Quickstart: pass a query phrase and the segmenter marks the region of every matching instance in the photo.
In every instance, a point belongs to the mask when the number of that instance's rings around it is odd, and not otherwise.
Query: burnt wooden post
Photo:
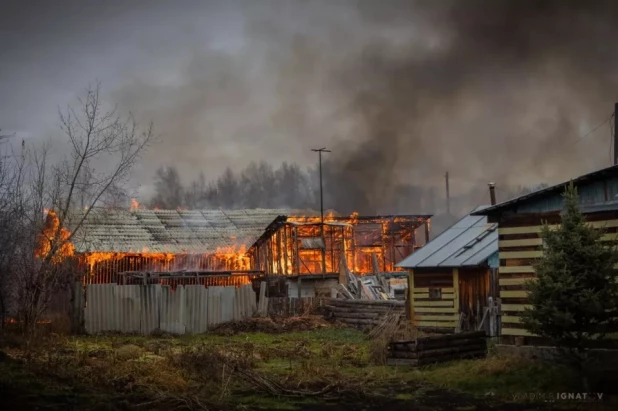
[[[288,234],[287,236],[288,227],[287,222],[284,226],[283,236],[284,248],[284,253],[285,265],[283,275],[287,275],[289,274],[289,270],[288,265],[289,264],[288,259]]]
[[[276,242],[277,262],[277,273],[280,275],[282,271],[281,256],[282,258],[281,247],[281,230],[277,230],[276,235]]]
[[[296,263],[297,269],[296,267],[298,277],[297,278],[297,297],[300,301],[301,295],[301,290],[302,282],[300,270],[300,265],[299,246],[298,241],[299,243],[298,234],[298,227],[295,227],[295,245]]]
[[[298,236],[298,227],[294,227],[294,248],[296,267],[296,274],[300,276],[300,259],[299,255]]]
[[[350,272],[354,274],[356,266],[356,261],[355,259],[356,255],[355,251],[356,247],[355,238],[355,226],[351,226],[350,229],[351,236],[350,240],[351,248],[352,262],[352,266],[348,267]]]

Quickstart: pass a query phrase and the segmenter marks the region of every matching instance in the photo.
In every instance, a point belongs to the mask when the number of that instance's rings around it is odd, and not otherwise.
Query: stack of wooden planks
[[[369,326],[375,326],[381,324],[388,315],[396,313],[405,315],[405,302],[393,300],[380,300],[376,301],[370,300],[356,300],[330,299],[325,301],[324,308],[330,316],[341,322],[352,325]]]
[[[414,340],[406,341],[397,341],[389,343],[387,365],[405,365],[418,366],[444,362],[458,359],[486,357],[487,352],[486,335],[484,331],[470,332],[418,338]]]

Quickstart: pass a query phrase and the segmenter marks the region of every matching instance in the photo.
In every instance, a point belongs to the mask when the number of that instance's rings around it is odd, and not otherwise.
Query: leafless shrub
[[[84,97],[79,99],[77,106],[69,106],[59,113],[61,128],[66,138],[67,151],[59,161],[50,162],[49,145],[33,148],[23,144],[19,155],[3,157],[0,165],[0,237],[0,311],[6,311],[7,300],[17,301],[16,314],[24,330],[32,333],[49,305],[52,296],[60,290],[73,290],[72,286],[77,279],[75,260],[71,259],[74,245],[84,241],[82,230],[84,223],[98,206],[117,206],[122,197],[123,187],[140,156],[153,137],[152,124],[142,132],[131,116],[118,115],[115,108],[106,110],[100,96],[100,83],[86,89]],[[9,227],[6,233],[1,229]]]

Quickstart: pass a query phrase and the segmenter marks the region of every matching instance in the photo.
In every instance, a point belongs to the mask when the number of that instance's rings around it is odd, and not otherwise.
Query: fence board
[[[230,322],[234,320],[235,291],[235,287],[222,287],[221,296],[221,315],[220,319],[221,323],[225,323]]]
[[[185,321],[185,289],[183,285],[179,285],[174,292],[170,286],[163,286],[161,290],[160,330],[174,334],[184,334],[186,330]]]
[[[83,312],[86,333],[93,334],[109,331],[132,333],[150,334],[157,330],[176,334],[201,333],[216,325],[253,316],[257,310],[257,299],[251,285],[240,287],[205,287],[201,285],[178,286],[174,291],[168,286],[148,285],[88,284],[86,288],[86,306]]]
[[[142,334],[149,334],[160,328],[160,317],[159,313],[161,293],[161,285],[157,284],[152,285],[140,285],[140,297],[141,299],[140,304],[141,308],[140,323],[140,330]]]
[[[112,310],[114,319],[113,324],[113,330],[125,333],[136,333],[140,331],[141,299],[139,285],[135,285],[119,286],[115,285],[112,289],[113,293],[114,304],[108,308]]]
[[[200,285],[190,285],[186,287],[186,310],[187,315],[186,332],[194,334],[206,332],[208,328],[207,320],[208,321],[207,313],[208,307],[208,293],[206,288]]]

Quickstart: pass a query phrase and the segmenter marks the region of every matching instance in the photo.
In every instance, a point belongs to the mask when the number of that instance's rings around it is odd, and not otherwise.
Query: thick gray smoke
[[[364,52],[339,71],[333,86],[350,98],[349,110],[356,118],[353,142],[338,146],[330,192],[334,202],[344,209],[358,209],[366,213],[385,211],[393,203],[397,180],[421,183],[423,179],[442,175],[448,169],[455,177],[466,177],[471,184],[496,180],[499,185],[567,178],[583,170],[609,165],[609,131],[604,127],[600,146],[592,144],[573,145],[582,128],[590,128],[610,115],[617,93],[618,48],[610,40],[617,31],[618,3],[610,1],[519,0],[404,2],[376,14],[376,9],[365,9],[366,21],[390,24],[393,15],[419,26],[419,35],[428,40],[429,46],[422,51],[410,43],[393,51],[379,41],[367,45]]]
[[[181,46],[194,52],[177,77],[169,79],[137,74],[113,96],[146,118],[153,118],[162,133],[162,142],[151,151],[145,174],[154,175],[154,165],[176,164],[182,175],[193,179],[201,169],[213,180],[227,165],[239,170],[253,160],[294,161],[306,166],[318,160],[309,150],[323,145],[332,149],[325,172],[327,206],[344,213],[355,210],[365,214],[420,211],[400,203],[402,183],[442,191],[444,171],[450,171],[453,197],[468,196],[469,207],[487,201],[486,182],[495,181],[500,187],[554,182],[609,165],[609,123],[580,143],[577,138],[610,116],[617,97],[618,48],[614,43],[618,29],[618,3],[613,1],[541,0],[460,0],[394,1],[363,1],[251,2],[225,11],[241,17],[241,38],[226,38],[226,51],[204,47],[193,37]]]

